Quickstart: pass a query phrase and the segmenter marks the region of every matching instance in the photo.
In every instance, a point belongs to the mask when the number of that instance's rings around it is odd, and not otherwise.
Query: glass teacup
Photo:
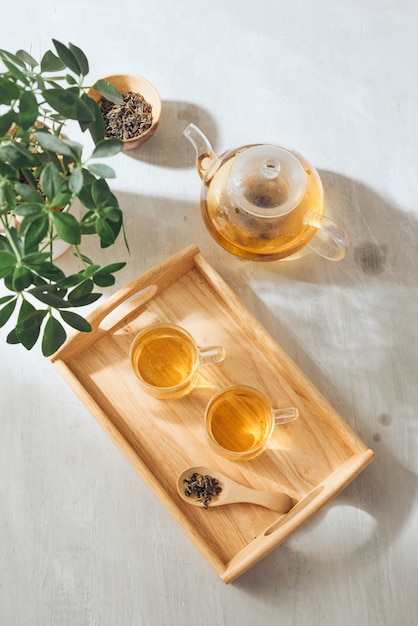
[[[157,323],[145,327],[135,338],[130,349],[130,359],[142,390],[150,395],[160,399],[169,399],[182,397],[189,393],[194,387],[197,381],[199,367],[219,363],[225,359],[225,349],[221,346],[199,347],[190,333],[180,326],[167,323]]]
[[[297,419],[299,415],[298,409],[294,407],[273,409],[265,396],[254,388],[243,385],[238,385],[225,388],[218,392],[209,402],[206,408],[205,419],[206,430],[209,442],[214,450],[230,460],[241,461],[252,459],[260,454],[267,448],[276,425],[286,423]]]

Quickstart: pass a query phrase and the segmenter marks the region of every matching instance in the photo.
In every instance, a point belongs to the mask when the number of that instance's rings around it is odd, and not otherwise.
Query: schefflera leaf
[[[81,233],[78,220],[72,215],[70,213],[62,211],[56,211],[53,215],[54,224],[58,237],[67,243],[74,245],[79,245],[81,241]]]
[[[57,351],[66,340],[67,334],[62,324],[52,316],[50,316],[45,326],[42,339],[42,352],[44,356],[49,357]]]

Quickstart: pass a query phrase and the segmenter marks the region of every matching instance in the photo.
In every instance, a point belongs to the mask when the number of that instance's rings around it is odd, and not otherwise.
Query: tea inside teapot
[[[183,133],[195,147],[198,171],[203,181],[200,202],[203,219],[211,235],[222,247],[243,258],[266,261],[284,258],[294,254],[307,245],[326,258],[338,260],[344,257],[347,240],[344,230],[324,214],[324,203],[322,183],[316,170],[298,153],[275,145],[248,145],[226,152],[220,156],[215,154],[206,137],[194,124],[190,124]]]
[[[252,214],[262,216],[277,216],[286,214],[301,202],[306,192],[306,178],[304,170],[297,158],[288,151],[277,146],[255,146],[243,151],[234,158],[227,182],[227,188],[230,195],[240,208]]]

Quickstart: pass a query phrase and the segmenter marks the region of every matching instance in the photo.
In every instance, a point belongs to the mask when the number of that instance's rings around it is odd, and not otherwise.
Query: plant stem
[[[1,221],[3,225],[4,229],[4,232],[9,244],[19,263],[21,262],[22,258],[20,252],[15,244],[14,240],[10,233],[10,225],[6,215],[2,215],[1,217]]]
[[[85,261],[81,252],[78,245],[74,245],[73,247],[74,249],[75,255],[82,264],[84,268],[88,265]]]

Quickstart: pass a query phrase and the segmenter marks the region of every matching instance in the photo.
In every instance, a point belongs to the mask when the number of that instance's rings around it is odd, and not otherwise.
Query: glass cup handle
[[[221,346],[209,346],[207,347],[198,347],[198,365],[202,366],[219,363],[223,361],[225,357],[225,349]]]
[[[312,250],[324,258],[334,261],[339,261],[344,257],[349,244],[348,236],[343,228],[330,218],[322,214],[311,212],[305,216],[304,221],[305,224],[315,227],[317,231],[315,235],[308,245]]]
[[[280,409],[273,410],[273,417],[275,425],[279,425],[293,421],[299,417],[299,412],[297,408],[293,407],[288,408]]]

